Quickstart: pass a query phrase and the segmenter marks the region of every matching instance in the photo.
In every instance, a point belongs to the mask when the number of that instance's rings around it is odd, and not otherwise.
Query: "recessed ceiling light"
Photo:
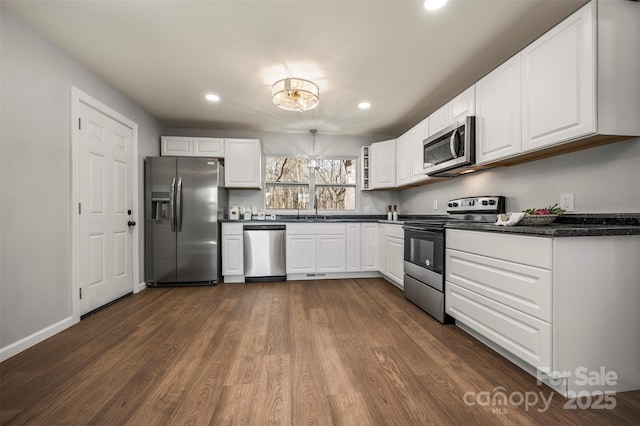
[[[205,97],[208,101],[215,102],[219,101],[220,99],[221,98],[217,95],[213,94],[207,94]]]
[[[371,107],[371,103],[369,102],[364,101],[359,103],[358,106],[361,109],[367,109]]]
[[[449,0],[425,0],[424,4],[424,8],[431,11],[439,9],[444,6],[447,2]]]

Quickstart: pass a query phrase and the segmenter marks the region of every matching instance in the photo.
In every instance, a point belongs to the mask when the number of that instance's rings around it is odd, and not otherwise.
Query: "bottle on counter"
[[[388,205],[388,207],[387,220],[391,221],[392,219],[392,206],[390,205]]]
[[[397,205],[394,205],[393,208],[393,216],[392,214],[393,219],[391,220],[396,221],[398,220],[398,216]]]

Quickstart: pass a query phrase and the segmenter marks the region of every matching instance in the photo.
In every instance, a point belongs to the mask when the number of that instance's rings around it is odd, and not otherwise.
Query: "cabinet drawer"
[[[242,223],[234,223],[224,222],[226,223],[222,223],[222,235],[242,235],[243,233],[243,228],[244,224]]]
[[[446,229],[446,248],[500,259],[546,269],[551,269],[552,261],[552,238],[534,237],[519,235],[508,235],[496,233],[458,230]]]
[[[401,224],[395,225],[397,224],[386,224],[386,235],[389,236],[397,238],[404,239],[404,232],[403,228]]]
[[[447,248],[445,262],[446,280],[462,287],[545,321],[551,322],[552,275],[550,270],[543,269],[472,254]]]
[[[551,369],[551,327],[549,323],[544,322],[473,292],[465,289],[450,282],[445,282],[446,294],[445,299],[446,313],[488,339],[535,367],[544,370]]]
[[[346,227],[345,223],[287,223],[286,226],[287,234],[296,235],[346,235]]]

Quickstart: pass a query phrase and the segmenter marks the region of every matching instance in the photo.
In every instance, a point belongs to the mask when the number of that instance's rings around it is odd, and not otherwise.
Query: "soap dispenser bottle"
[[[398,216],[397,205],[393,205],[393,221],[397,221],[398,220]]]

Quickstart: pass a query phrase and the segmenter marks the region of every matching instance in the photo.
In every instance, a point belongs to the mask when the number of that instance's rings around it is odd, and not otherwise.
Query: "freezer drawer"
[[[249,282],[254,281],[282,281],[286,280],[285,236],[286,232],[284,226],[274,225],[245,225],[243,233],[244,253],[244,262],[245,280]]]

